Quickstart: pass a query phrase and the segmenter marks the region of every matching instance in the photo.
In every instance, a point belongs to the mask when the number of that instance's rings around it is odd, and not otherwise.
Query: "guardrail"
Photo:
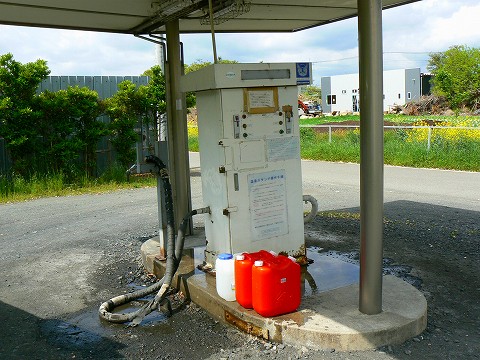
[[[473,130],[480,130],[480,127],[467,127],[445,126],[421,126],[385,125],[383,129],[428,129],[427,146],[427,150],[430,150],[431,144],[432,129],[450,129]],[[360,128],[360,125],[335,125],[330,124],[326,125],[300,125],[300,127],[305,128],[328,128],[329,139],[329,143],[333,142],[332,141],[332,128]]]

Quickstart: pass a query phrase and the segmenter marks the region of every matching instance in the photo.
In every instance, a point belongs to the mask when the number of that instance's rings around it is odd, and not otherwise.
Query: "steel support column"
[[[360,252],[360,279],[359,310],[363,313],[371,315],[380,313],[382,309],[382,273],[383,251],[383,111],[382,8],[382,0],[358,0],[359,66],[360,101],[360,192],[361,239]]]
[[[190,175],[188,149],[188,138],[184,95],[180,90],[180,77],[182,73],[179,28],[179,20],[174,20],[166,24],[166,28],[168,73],[166,79],[168,79],[167,86],[168,95],[167,110],[167,125],[168,139],[169,169],[170,179],[172,186],[176,227],[191,209],[190,186]]]

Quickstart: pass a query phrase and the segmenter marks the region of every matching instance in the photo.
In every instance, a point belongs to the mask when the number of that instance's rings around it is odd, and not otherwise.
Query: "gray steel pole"
[[[168,67],[167,68],[168,74],[167,78],[168,94],[167,122],[169,157],[169,171],[173,194],[175,220],[176,226],[191,209],[190,188],[190,178],[186,113],[184,106],[185,102],[183,98],[184,94],[180,91],[181,61],[180,41],[179,32],[179,23],[177,19],[166,24],[167,54]]]
[[[358,0],[359,66],[360,96],[360,203],[361,222],[360,275],[359,310],[363,313],[371,315],[380,313],[382,309],[382,273],[383,251],[383,100],[382,21],[382,0]]]

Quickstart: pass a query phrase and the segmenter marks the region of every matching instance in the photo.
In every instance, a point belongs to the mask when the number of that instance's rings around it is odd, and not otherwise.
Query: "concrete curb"
[[[427,324],[427,303],[422,293],[409,284],[394,276],[388,275],[383,277],[383,312],[376,315],[365,315],[358,310],[359,289],[358,283],[304,297],[298,311],[273,318],[264,318],[252,310],[245,309],[236,302],[227,302],[217,295],[215,287],[215,277],[195,270],[194,264],[193,249],[188,249],[183,259],[174,283],[194,302],[220,321],[226,322],[271,341],[297,346],[304,346],[314,349],[334,349],[338,351],[366,350],[392,344],[399,344],[423,332]],[[155,258],[159,248],[158,241],[151,239],[143,244],[141,250],[146,268],[158,277],[163,275],[164,263]]]

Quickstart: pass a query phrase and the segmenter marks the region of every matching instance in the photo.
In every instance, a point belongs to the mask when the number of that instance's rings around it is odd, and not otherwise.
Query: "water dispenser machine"
[[[227,253],[253,252],[264,249],[295,256],[305,255],[299,127],[297,105],[298,92],[297,87],[298,79],[310,71],[311,64],[301,65],[293,63],[261,63],[257,64],[215,64],[183,76],[181,82],[182,91],[195,91],[197,104],[203,205],[211,208],[211,214],[205,214],[206,262],[213,265],[218,254]]]

